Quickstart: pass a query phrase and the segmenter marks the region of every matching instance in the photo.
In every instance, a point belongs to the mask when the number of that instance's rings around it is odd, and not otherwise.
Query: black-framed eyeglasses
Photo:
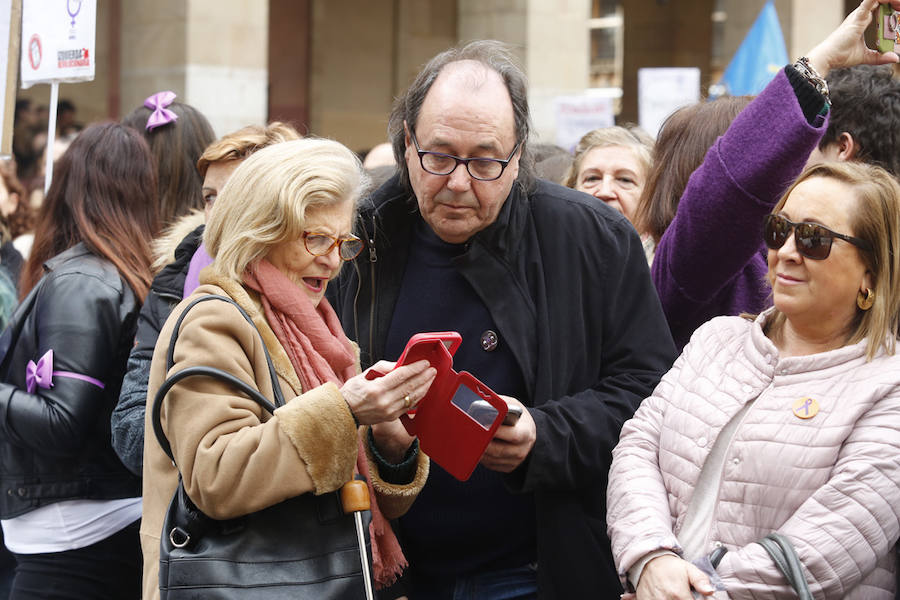
[[[348,261],[352,260],[360,254],[364,248],[364,244],[363,240],[352,235],[347,237],[337,238],[327,234],[314,232],[305,231],[302,235],[305,247],[308,252],[315,256],[323,256],[327,254],[337,245],[339,258],[344,261]]]
[[[419,157],[421,166],[425,171],[434,175],[445,176],[451,174],[459,164],[464,164],[470,176],[477,180],[484,181],[496,180],[501,176],[522,143],[518,142],[506,159],[484,158],[480,157],[470,158],[461,158],[454,155],[430,151],[423,151],[419,146],[414,131],[409,131]]]
[[[872,245],[868,241],[855,237],[835,232],[822,225],[807,222],[795,223],[780,215],[770,214],[766,217],[764,229],[764,239],[767,247],[774,250],[781,248],[791,236],[795,234],[795,243],[798,253],[803,256],[815,260],[824,260],[829,256],[834,238],[843,240],[867,251],[873,251]]]

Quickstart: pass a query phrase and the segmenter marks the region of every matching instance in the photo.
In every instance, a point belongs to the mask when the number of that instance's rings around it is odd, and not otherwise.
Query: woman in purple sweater
[[[765,250],[760,242],[763,219],[802,170],[826,129],[829,104],[824,78],[830,69],[861,64],[886,64],[900,61],[895,52],[881,53],[866,47],[863,35],[879,4],[889,4],[900,11],[900,0],[863,0],[834,32],[793,65],[786,66],[763,91],[734,119],[727,131],[709,149],[701,165],[691,174],[672,220],[659,239],[651,271],[675,342],[682,348],[697,327],[714,316],[760,312],[771,304],[765,280]],[[642,199],[642,217],[651,221],[656,206],[665,201],[649,184]],[[667,168],[658,160],[653,170]],[[665,152],[657,143],[657,157]]]

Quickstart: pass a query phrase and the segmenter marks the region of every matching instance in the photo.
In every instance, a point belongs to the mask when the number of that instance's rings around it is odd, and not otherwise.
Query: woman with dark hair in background
[[[176,96],[173,92],[163,91],[148,97],[142,105],[134,110],[122,120],[123,124],[142,133],[150,148],[158,176],[158,188],[159,218],[162,226],[168,226],[189,211],[203,206],[201,188],[203,179],[196,169],[197,161],[208,145],[215,141],[215,133],[207,120],[195,107],[173,100]]]
[[[149,149],[141,137],[128,127],[111,123],[88,127],[63,155],[38,220],[33,248],[22,274],[22,300],[0,340],[0,413],[0,516],[6,545],[18,560],[11,598],[138,598],[140,591],[141,557],[137,534],[141,508],[141,482],[122,465],[110,446],[109,417],[118,397],[140,307],[150,285],[150,238],[157,230],[156,178]]]
[[[21,180],[26,181],[35,175],[38,167],[39,149],[35,147],[35,136],[41,132],[41,124],[37,105],[28,98],[18,98],[15,103],[13,138],[12,150],[15,160],[16,176]]]

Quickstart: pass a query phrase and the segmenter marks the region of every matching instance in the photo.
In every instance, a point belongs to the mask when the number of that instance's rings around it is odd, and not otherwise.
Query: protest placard
[[[93,80],[95,71],[96,0],[24,0],[22,15],[22,35],[23,49],[20,68],[23,89],[39,83],[50,83],[88,81]]]
[[[664,120],[677,108],[697,102],[700,97],[700,70],[696,68],[643,68],[638,70],[638,85],[639,125],[652,136],[656,136]]]
[[[95,67],[96,0],[23,0],[21,33],[22,47],[20,66],[22,87],[28,88],[35,84],[46,83],[51,84],[46,162],[45,192],[49,189],[53,168],[53,151],[59,84],[94,80]]]
[[[584,134],[594,129],[614,126],[614,110],[612,98],[585,94],[576,96],[560,96],[556,98],[554,103],[556,122],[556,144],[561,147],[571,152]]]

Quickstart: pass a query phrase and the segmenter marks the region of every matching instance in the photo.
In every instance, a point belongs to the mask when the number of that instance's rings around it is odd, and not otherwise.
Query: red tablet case
[[[458,332],[430,332],[415,334],[409,341],[395,368],[425,359],[438,371],[434,382],[414,410],[400,418],[408,433],[418,437],[421,450],[458,480],[465,481],[470,477],[495,433],[502,423],[508,410],[506,402],[484,384],[468,372],[455,372],[452,367],[452,357],[462,341]],[[467,412],[470,401],[483,400],[497,410],[489,425],[484,425]],[[371,369],[367,375],[371,378],[383,375]]]

